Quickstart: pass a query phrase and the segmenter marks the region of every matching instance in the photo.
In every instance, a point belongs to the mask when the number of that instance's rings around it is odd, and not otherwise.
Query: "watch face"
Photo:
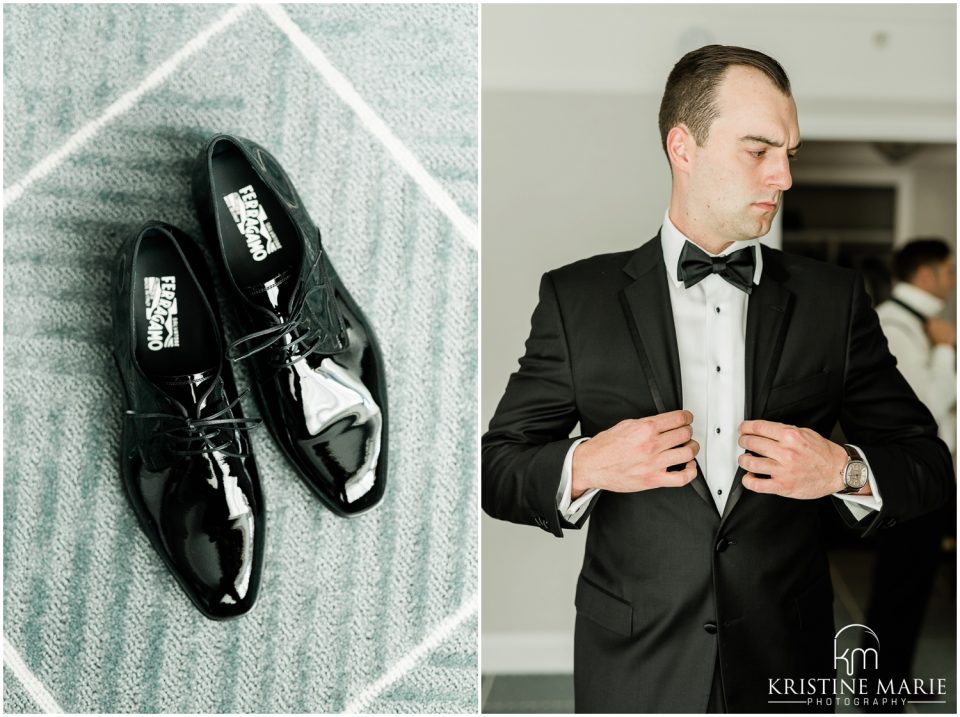
[[[851,488],[860,489],[867,483],[867,467],[865,463],[861,461],[851,461],[846,468],[844,478],[846,485]]]

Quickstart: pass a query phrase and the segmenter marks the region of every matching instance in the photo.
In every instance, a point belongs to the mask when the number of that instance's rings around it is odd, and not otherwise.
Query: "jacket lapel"
[[[639,361],[658,413],[682,409],[682,389],[678,347],[659,233],[656,237],[639,248],[624,267],[624,271],[635,280],[621,292],[621,301],[638,355]],[[711,507],[716,508],[698,463],[698,476],[690,485]]]
[[[745,348],[745,397],[744,416],[746,421],[762,417],[775,373],[781,356],[792,307],[793,295],[784,285],[786,275],[772,253],[763,246],[763,272],[760,283],[755,285],[748,302]],[[723,513],[724,520],[739,500],[744,490],[741,481],[745,471],[738,467],[729,498]]]
[[[637,349],[642,367],[657,410],[661,413],[681,409],[681,380],[678,348],[659,235],[634,253],[623,270],[635,280],[622,291],[621,302],[626,313],[632,337]]]

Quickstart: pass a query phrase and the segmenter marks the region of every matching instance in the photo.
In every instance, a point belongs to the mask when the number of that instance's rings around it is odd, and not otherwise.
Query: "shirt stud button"
[[[720,434],[721,432],[721,430],[718,426],[715,430],[716,434]]]

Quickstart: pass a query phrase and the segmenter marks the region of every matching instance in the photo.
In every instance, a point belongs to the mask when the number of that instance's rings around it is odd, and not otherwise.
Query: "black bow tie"
[[[680,254],[677,275],[679,280],[684,282],[686,288],[692,287],[712,273],[718,274],[729,283],[749,295],[752,290],[755,261],[754,247],[750,246],[720,257],[712,257],[691,242],[686,241]]]

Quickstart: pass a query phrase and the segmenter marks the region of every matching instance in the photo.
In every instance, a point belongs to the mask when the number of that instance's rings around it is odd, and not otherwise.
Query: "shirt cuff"
[[[854,445],[848,444],[859,453],[867,467],[868,482],[871,488],[871,495],[862,496],[853,494],[846,494],[834,493],[833,495],[842,500],[854,518],[858,522],[872,512],[881,510],[883,502],[869,462],[864,452]]]
[[[932,348],[930,355],[930,365],[934,370],[947,371],[954,371],[956,368],[956,362],[957,358],[956,349],[952,346],[944,344],[938,344]]]
[[[580,518],[589,505],[593,497],[600,491],[596,488],[591,489],[572,502],[572,464],[574,451],[579,444],[589,439],[582,438],[575,441],[568,450],[562,467],[560,484],[557,494],[557,506],[562,517],[570,523],[576,523]]]

